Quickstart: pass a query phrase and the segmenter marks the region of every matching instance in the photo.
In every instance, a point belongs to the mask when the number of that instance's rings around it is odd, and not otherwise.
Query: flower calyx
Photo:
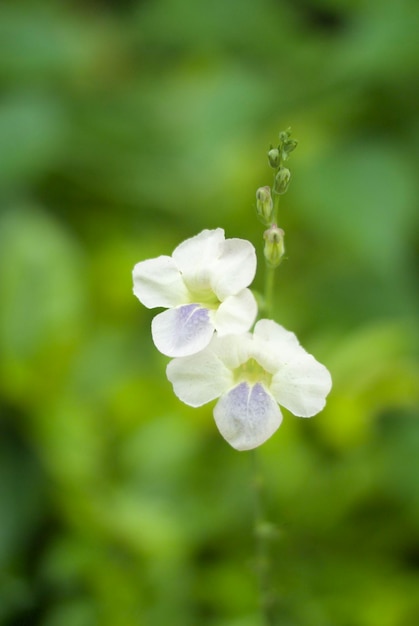
[[[265,242],[264,249],[264,254],[267,264],[271,268],[275,268],[279,266],[285,254],[284,236],[285,232],[274,223],[271,227],[264,232],[264,238]]]
[[[271,194],[271,190],[269,186],[259,187],[256,193],[256,208],[257,214],[261,222],[266,226],[270,225],[272,221],[273,213],[274,209],[274,205]]]

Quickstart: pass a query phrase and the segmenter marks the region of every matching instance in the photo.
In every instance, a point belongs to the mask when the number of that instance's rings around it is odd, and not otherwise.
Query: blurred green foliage
[[[166,359],[154,350],[149,331],[152,314],[132,297],[131,270],[136,261],[170,252],[179,242],[205,228],[224,227],[227,235],[249,238],[262,251],[262,231],[254,213],[256,187],[270,182],[265,152],[280,130],[290,125],[300,144],[292,159],[293,178],[281,212],[281,227],[285,230],[288,261],[281,266],[276,297],[276,320],[292,330],[331,371],[335,384],[324,412],[308,422],[287,414],[280,430],[260,451],[270,516],[280,530],[272,554],[280,626],[410,626],[419,623],[419,447],[418,286],[419,12],[416,0],[259,0],[214,0],[147,0],[54,2],[28,1],[0,3],[0,390],[0,625],[5,626],[161,626],[256,626],[260,623],[253,560],[251,465],[247,454],[234,452],[217,434],[210,407],[193,410],[177,401],[165,376]]]

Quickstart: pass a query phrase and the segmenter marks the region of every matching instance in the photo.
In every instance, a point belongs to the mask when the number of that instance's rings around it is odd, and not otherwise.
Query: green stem
[[[254,509],[255,557],[255,568],[258,579],[260,605],[264,626],[275,626],[275,607],[276,595],[273,591],[271,565],[272,561],[270,551],[275,534],[275,528],[267,519],[264,506],[264,484],[258,458],[257,451],[253,449],[251,455],[253,475]],[[265,265],[265,291],[264,295],[265,301],[264,313],[267,318],[272,318],[273,307],[275,268],[270,266],[268,261]],[[273,203],[272,217],[270,221],[270,227],[277,224],[280,198],[280,194],[275,191],[275,178],[282,165],[282,158],[274,172],[274,180],[271,192]],[[290,131],[284,131],[285,138],[280,141],[288,140]]]
[[[275,268],[270,267],[266,263],[265,272],[265,317],[269,319],[272,318],[273,304],[274,283],[275,275]]]
[[[266,516],[264,502],[264,483],[257,452],[254,448],[251,453],[253,476],[254,506],[255,559],[255,569],[258,580],[260,609],[262,614],[264,626],[275,626],[274,605],[275,597],[272,590],[271,581],[271,568],[270,547],[274,535],[273,528]],[[275,268],[270,267],[266,262],[265,267],[265,308],[264,313],[267,318],[272,318],[275,272]],[[275,217],[277,210],[277,200],[274,205],[275,209]]]
[[[252,450],[251,455],[253,474],[254,502],[254,521],[255,543],[255,568],[258,579],[260,609],[262,614],[264,626],[275,626],[274,605],[275,598],[271,586],[271,575],[270,544],[274,534],[272,526],[267,520],[264,508],[264,485],[262,475],[260,469],[258,455],[256,450]]]
[[[278,212],[280,199],[280,195],[272,190],[273,204],[272,219],[272,223],[277,224],[278,216]]]

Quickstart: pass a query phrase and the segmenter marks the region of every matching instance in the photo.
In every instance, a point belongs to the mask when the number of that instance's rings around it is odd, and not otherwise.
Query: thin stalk
[[[253,501],[254,515],[255,551],[255,569],[258,580],[259,602],[264,626],[275,626],[275,597],[272,589],[271,580],[271,570],[270,547],[271,541],[274,535],[273,528],[266,518],[264,498],[264,484],[262,474],[260,470],[258,455],[254,448],[251,453],[253,477],[253,481],[254,503]]]
[[[266,263],[265,274],[265,300],[264,298],[265,306],[265,317],[272,318],[273,302],[274,285],[275,273],[275,268],[270,267]]]
[[[278,216],[279,204],[280,200],[280,196],[278,193],[274,192],[272,187],[273,206],[272,219],[272,223],[273,223],[277,224]],[[274,176],[274,181],[275,179],[275,174]]]
[[[254,448],[251,453],[253,477],[253,496],[255,547],[255,568],[258,581],[260,607],[264,626],[276,626],[275,607],[277,598],[272,586],[272,561],[270,552],[272,543],[276,536],[276,528],[267,518],[265,510],[265,487],[259,464],[258,453]],[[278,227],[278,219],[280,196],[287,191],[290,173],[283,170],[285,177],[276,178],[281,171],[282,163],[295,148],[297,144],[296,140],[290,141],[290,129],[280,133],[280,144],[275,158],[275,149],[271,148],[268,154],[271,167],[274,169],[274,178],[271,193],[273,203],[271,216],[269,220],[269,229],[265,233],[265,247],[264,252],[266,261],[265,272],[264,313],[268,319],[272,318],[275,278],[275,270],[279,265],[284,254],[283,239],[284,232]],[[276,237],[270,239],[273,230]],[[276,243],[277,248],[273,247]]]

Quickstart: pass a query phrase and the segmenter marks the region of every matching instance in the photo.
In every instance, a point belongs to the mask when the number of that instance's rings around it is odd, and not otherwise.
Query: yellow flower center
[[[195,289],[191,290],[189,287],[189,303],[196,303],[202,305],[208,309],[216,309],[220,306],[220,301],[212,290],[213,289],[200,289],[202,290]]]
[[[263,384],[267,387],[270,386],[272,379],[272,375],[263,368],[255,359],[251,358],[234,370],[233,374],[235,383],[239,383],[245,381],[254,384],[258,382]]]

